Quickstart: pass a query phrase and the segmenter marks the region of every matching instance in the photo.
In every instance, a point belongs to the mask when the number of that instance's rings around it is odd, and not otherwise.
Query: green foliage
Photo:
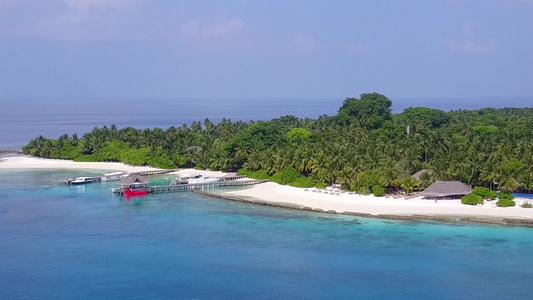
[[[506,161],[505,167],[507,171],[514,175],[518,174],[523,167],[523,164],[516,158],[514,157]]]
[[[514,197],[511,193],[505,192],[500,192],[498,196],[499,199],[503,199],[512,200],[514,199]]]
[[[406,176],[401,182],[401,187],[408,193],[406,194],[410,194],[418,184],[418,182],[415,178],[411,176]]]
[[[186,166],[188,161],[188,158],[184,156],[177,153],[174,153],[172,157],[173,165],[179,167]]]
[[[237,174],[240,175],[249,177],[255,172],[253,171],[242,168],[240,169],[238,169]]]
[[[513,207],[517,204],[512,199],[506,198],[500,198],[496,204],[499,207]]]
[[[116,126],[96,128],[80,137],[63,135],[54,140],[40,136],[31,140],[23,149],[23,153],[38,157],[68,159],[79,161],[119,161],[134,165],[152,165],[166,168],[184,166],[206,169],[234,171],[243,168],[250,170],[263,170],[255,177],[268,178],[268,174],[281,173],[286,166],[295,167],[298,176],[309,176],[313,182],[339,183],[353,191],[364,194],[370,193],[372,186],[379,185],[393,189],[402,188],[410,193],[417,186],[422,190],[435,180],[459,180],[470,185],[487,187],[511,192],[517,189],[533,190],[533,108],[516,108],[468,110],[446,112],[427,108],[408,108],[403,113],[392,116],[390,111],[391,103],[383,94],[361,94],[360,99],[347,98],[335,117],[321,116],[316,119],[299,119],[293,116],[284,116],[270,121],[250,122],[223,120],[217,125],[207,120],[164,130],[160,128],[138,130],[129,126],[118,130]],[[421,183],[402,181],[421,169],[432,170],[419,178]],[[274,179],[281,182],[281,175],[277,174]],[[409,125],[409,136],[405,133]]]
[[[372,191],[374,196],[379,197],[383,197],[385,193],[385,188],[381,186],[377,185],[376,185],[372,187]]]
[[[300,177],[300,174],[297,170],[292,167],[285,167],[284,169],[279,172],[276,173],[269,179],[273,182],[280,183],[278,184],[286,185],[294,181],[299,177]]]
[[[255,179],[270,179],[270,176],[266,170],[258,170],[252,173],[251,173],[249,177]]]
[[[391,119],[391,108],[392,102],[383,95],[376,93],[366,93],[361,95],[361,99],[351,98],[347,98],[343,103],[337,114],[338,120],[342,123],[358,121],[365,127],[375,129],[381,127],[385,121]]]
[[[134,165],[147,165],[148,155],[151,149],[147,148],[141,148],[139,149],[131,148],[120,154],[120,160],[123,162],[127,164]]]
[[[357,194],[364,195],[369,195],[371,194],[371,190],[369,188],[365,187],[361,187],[355,191]]]
[[[522,203],[520,206],[523,208],[533,208],[533,204],[529,202],[525,201],[527,202]]]
[[[498,130],[498,127],[490,125],[491,126],[485,126],[479,125],[479,126],[472,127],[474,131],[482,135],[486,135],[494,133]]]
[[[300,176],[295,180],[289,183],[289,185],[295,187],[306,188],[313,187],[315,184],[313,180],[311,178],[303,176]]]
[[[311,135],[311,132],[308,130],[304,128],[292,128],[287,134],[287,139],[291,142],[301,142],[305,140],[308,140]]]
[[[491,190],[487,188],[481,187],[475,187],[472,193],[476,195],[478,195],[484,198],[488,198],[495,199],[497,195],[496,192]]]
[[[358,177],[358,182],[359,186],[369,188],[380,184],[380,178],[378,174],[373,170],[368,170],[361,172]]]
[[[229,153],[234,154],[239,145],[245,144],[249,146],[249,151],[251,152],[255,150],[264,150],[274,145],[284,145],[286,136],[282,134],[282,127],[272,122],[258,122],[250,124],[247,128],[231,138],[226,144],[225,148]]]
[[[162,147],[157,147],[157,148],[154,154],[153,154],[148,158],[147,163],[151,166],[157,167],[163,169],[172,169],[178,167],[174,164],[173,159],[174,158],[170,156],[169,153],[164,151]]]
[[[315,187],[320,189],[324,189],[328,186],[327,183],[321,182],[317,182],[315,185]]]
[[[437,128],[441,126],[449,123],[450,119],[448,114],[441,110],[428,108],[424,107],[417,107],[413,108],[408,108],[404,110],[405,111],[394,118],[400,120],[406,125],[422,124],[432,128]]]
[[[74,158],[75,163],[76,162],[97,162],[99,161],[97,157],[94,155],[80,155]]]
[[[473,205],[484,204],[483,199],[481,196],[474,194],[470,194],[461,198],[461,203],[464,204],[469,205]]]

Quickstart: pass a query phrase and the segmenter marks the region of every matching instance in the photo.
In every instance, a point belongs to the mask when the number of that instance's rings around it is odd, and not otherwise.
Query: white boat
[[[127,176],[128,174],[123,173],[125,172],[113,172],[111,173],[103,174],[101,178],[102,181],[117,181]]]
[[[212,182],[216,182],[220,180],[219,178],[214,177],[210,177],[204,176],[200,174],[181,174],[180,176],[176,178],[171,181],[170,185],[191,184],[195,184]]]
[[[74,185],[81,184],[91,183],[94,181],[89,177],[78,177],[71,181],[70,184]]]

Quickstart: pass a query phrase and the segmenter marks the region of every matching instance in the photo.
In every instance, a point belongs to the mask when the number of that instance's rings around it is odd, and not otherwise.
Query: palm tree
[[[511,192],[517,189],[519,185],[519,183],[517,179],[515,174],[508,168],[503,168],[499,174],[497,174],[497,180],[499,185],[499,189],[504,191]]]
[[[299,172],[306,173],[309,171],[310,162],[311,160],[310,155],[311,155],[309,150],[305,149],[298,149],[295,153],[294,160],[293,158],[293,163],[295,167]]]
[[[246,160],[251,150],[249,145],[244,141],[239,141],[236,146],[235,148],[234,157],[237,162]]]
[[[340,170],[335,172],[336,178],[336,182],[342,184],[343,187],[349,186],[350,183],[356,181],[357,179],[357,174],[353,168],[347,165],[346,165]]]
[[[453,178],[452,177],[448,171],[448,165],[446,161],[442,159],[437,161],[436,161],[434,165],[433,166],[433,175],[436,180],[450,180]]]
[[[215,159],[211,162],[210,167],[215,170],[226,170],[229,168],[230,164],[230,160],[228,156],[227,157],[227,153],[221,152],[222,153],[218,153],[218,156],[214,158]]]
[[[423,172],[420,176],[420,178],[418,186],[420,189],[424,189],[430,186],[434,181],[434,179],[431,172],[429,171],[425,172]]]
[[[261,164],[261,153],[256,151],[254,152],[253,152],[249,155],[247,160],[243,165],[244,168],[248,170],[252,170],[253,171],[261,169],[262,165]]]
[[[319,180],[323,182],[330,182],[332,173],[331,171],[329,162],[324,152],[320,151],[319,153],[314,156],[310,162],[310,166],[309,167],[312,173],[316,174],[317,175]]]
[[[378,173],[380,176],[382,185],[390,188],[391,187],[395,185],[399,174],[397,163],[395,162],[391,159],[385,159],[387,160],[383,161],[379,167]]]
[[[406,176],[401,182],[401,186],[406,192],[409,195],[418,184],[418,182],[415,178],[411,176]]]
[[[203,150],[201,147],[197,146],[190,146],[186,148],[186,151],[185,156],[188,160],[192,169],[194,163],[195,164],[196,164]]]

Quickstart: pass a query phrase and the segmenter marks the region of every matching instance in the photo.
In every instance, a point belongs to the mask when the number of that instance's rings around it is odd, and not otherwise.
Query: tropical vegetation
[[[517,204],[513,201],[514,197],[511,193],[500,192],[499,195],[499,199],[497,203],[496,203],[498,207],[513,207]]]
[[[464,204],[469,205],[473,205],[484,204],[483,197],[482,197],[476,194],[469,194],[461,198],[461,203]]]
[[[533,208],[533,204],[529,202],[525,201],[527,202],[523,202],[520,206],[523,208]]]
[[[497,193],[496,192],[484,187],[475,187],[472,192],[474,194],[482,197],[483,198],[495,199],[497,197]]]
[[[458,180],[469,185],[504,191],[533,190],[533,108],[516,108],[445,111],[422,107],[409,108],[398,114],[391,113],[392,102],[386,96],[376,93],[366,93],[357,98],[347,98],[334,116],[321,116],[316,119],[300,119],[293,116],[285,116],[268,121],[246,122],[223,119],[218,125],[208,120],[170,128],[137,129],[130,127],[120,129],[113,125],[100,127],[82,135],[63,135],[54,140],[40,136],[30,141],[23,149],[23,153],[39,157],[69,159],[77,161],[113,161],[136,165],[149,165],[162,168],[191,167],[216,170],[235,171],[260,178],[270,178],[277,182],[299,186],[323,186],[334,183],[341,184],[344,188],[364,194],[370,194],[380,186],[389,191],[402,189],[409,193],[417,189],[423,189],[436,180]],[[431,170],[422,174],[419,181],[410,176],[421,169]]]

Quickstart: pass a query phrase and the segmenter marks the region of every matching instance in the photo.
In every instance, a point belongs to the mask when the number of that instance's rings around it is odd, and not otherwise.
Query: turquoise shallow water
[[[131,201],[112,195],[109,189],[113,184],[92,184],[75,188],[56,185],[57,178],[87,174],[92,171],[0,171],[0,299],[236,299],[241,298],[326,299],[533,299],[531,280],[533,276],[533,228],[481,226],[417,222],[389,221],[317,214],[229,202],[188,193],[157,194]]]

